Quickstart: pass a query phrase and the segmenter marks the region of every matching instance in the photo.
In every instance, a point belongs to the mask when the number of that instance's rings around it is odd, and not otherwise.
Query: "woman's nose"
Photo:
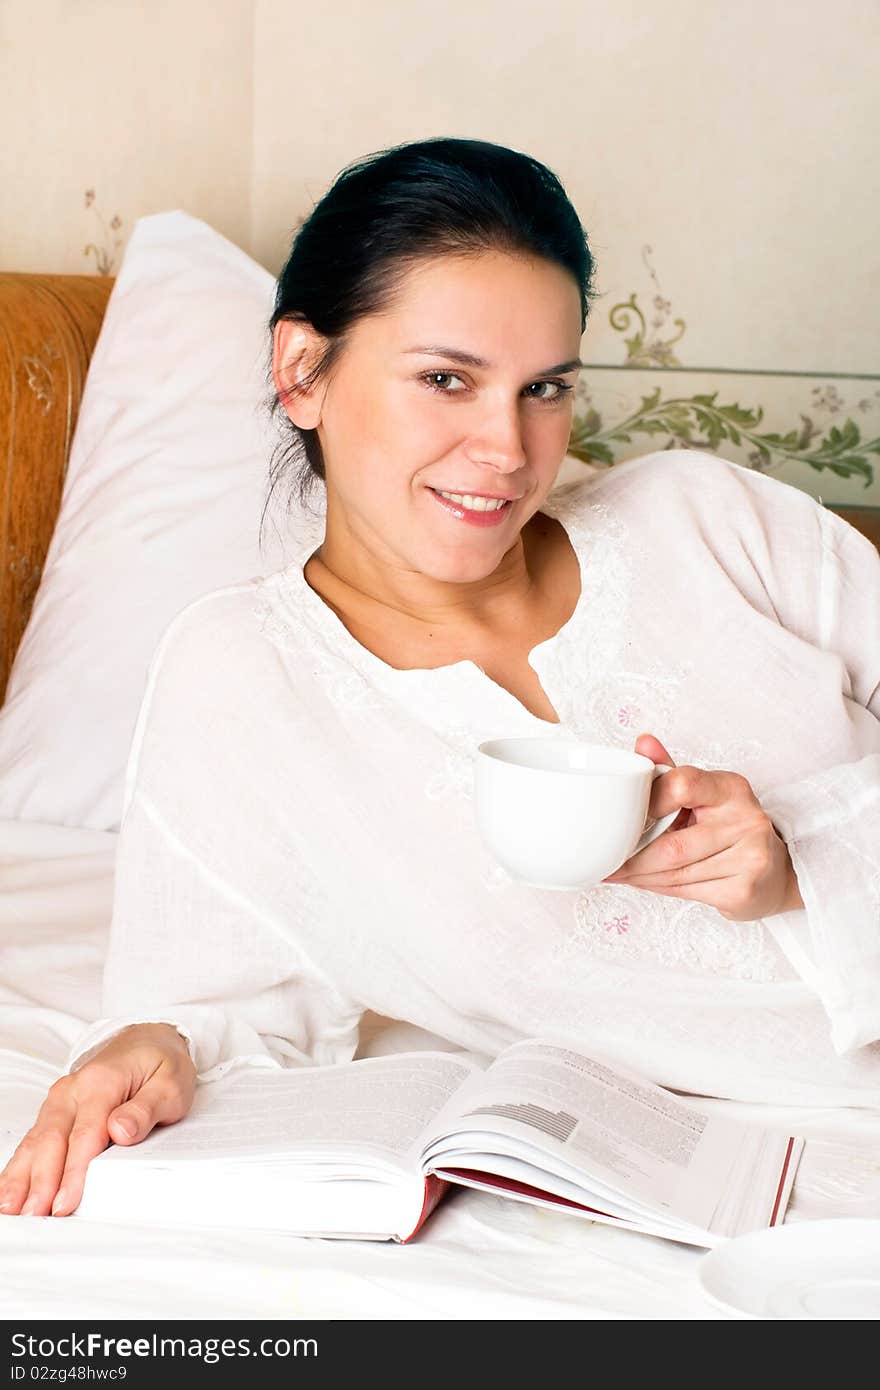
[[[506,473],[523,468],[527,460],[524,446],[522,424],[518,409],[514,407],[503,407],[495,410],[484,418],[481,426],[474,434],[469,452],[476,462],[480,462]]]

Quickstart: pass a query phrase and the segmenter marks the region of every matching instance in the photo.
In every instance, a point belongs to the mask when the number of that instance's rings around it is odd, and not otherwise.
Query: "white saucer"
[[[729,1240],[708,1252],[698,1264],[698,1277],[704,1292],[715,1302],[746,1317],[769,1319],[830,1320],[877,1320],[880,1316],[880,1219],[836,1218],[785,1224]]]

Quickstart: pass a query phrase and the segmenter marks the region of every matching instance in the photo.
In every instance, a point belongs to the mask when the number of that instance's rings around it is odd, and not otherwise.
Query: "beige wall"
[[[250,221],[253,91],[253,0],[9,0],[0,1],[0,269],[91,274],[96,269],[95,253],[82,254],[88,242],[112,250],[116,239],[126,240],[138,216],[183,206],[247,249],[251,238]],[[85,190],[95,190],[93,207],[85,208]],[[123,221],[118,231],[109,225],[115,216]]]
[[[608,311],[635,292],[647,317],[658,292],[668,305],[658,337],[671,336],[676,316],[686,324],[674,352],[685,365],[865,373],[878,370],[880,278],[880,192],[875,175],[880,7],[875,0],[737,0],[563,0],[537,7],[514,0],[369,0],[127,0],[0,0],[0,266],[9,269],[94,273],[93,242],[112,252],[142,214],[179,207],[205,219],[277,273],[294,229],[345,163],[373,149],[434,134],[474,135],[530,151],[560,173],[594,243],[602,293],[583,347],[593,361],[624,362],[626,350]]]
[[[432,134],[473,135],[528,150],[559,172],[595,246],[603,295],[587,345],[596,360],[621,361],[619,338],[608,325],[608,309],[636,290],[643,305],[655,291],[640,251],[648,243],[663,295],[688,327],[679,355],[690,364],[852,371],[877,371],[880,299],[880,190],[872,173],[880,110],[875,57],[880,48],[880,6],[873,0],[798,0],[736,0],[562,0],[540,7],[504,0],[438,5],[435,0],[394,0],[365,7],[356,0],[327,0],[319,22],[300,20],[304,6],[256,0],[252,221],[254,253],[277,271],[295,213],[311,205],[337,170],[364,151]]]

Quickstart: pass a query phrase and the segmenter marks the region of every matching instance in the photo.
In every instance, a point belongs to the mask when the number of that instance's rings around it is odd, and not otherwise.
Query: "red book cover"
[[[425,1179],[425,1192],[423,1204],[417,1223],[408,1236],[396,1238],[399,1243],[408,1243],[414,1238],[448,1190],[453,1184],[430,1173]]]
[[[472,1178],[493,1187],[545,1200],[561,1206],[565,1206],[586,1212],[594,1212],[603,1216],[608,1214],[603,1211],[552,1193],[515,1179],[504,1177],[487,1171],[449,1167],[445,1171],[463,1178]]]

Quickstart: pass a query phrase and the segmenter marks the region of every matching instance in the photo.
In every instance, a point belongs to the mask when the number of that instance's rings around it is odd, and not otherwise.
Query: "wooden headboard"
[[[0,326],[5,358],[0,364],[0,700],[2,704],[11,665],[30,614],[60,504],[67,462],[88,366],[114,281],[111,277],[0,273]],[[832,507],[880,547],[880,509]]]
[[[4,349],[0,370],[0,704],[4,694],[12,662],[29,617],[60,504],[63,483],[86,374],[114,280],[109,277],[0,273],[0,340]]]

